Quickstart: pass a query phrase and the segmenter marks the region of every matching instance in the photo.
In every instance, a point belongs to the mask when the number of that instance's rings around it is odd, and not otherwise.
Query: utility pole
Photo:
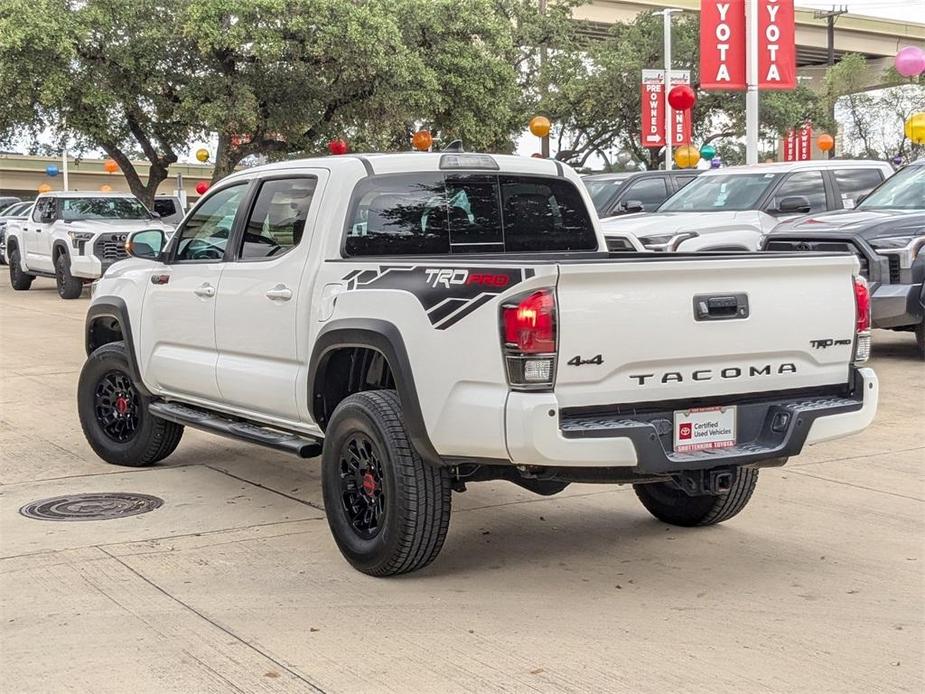
[[[747,0],[746,5],[746,121],[746,165],[758,164],[759,116],[759,89],[758,66],[759,54],[758,47],[759,41],[758,0]]]
[[[837,9],[833,4],[832,9],[828,11],[814,10],[814,19],[827,19],[827,40],[828,58],[827,63],[829,67],[835,65],[834,38],[835,22],[837,17],[848,12],[847,6],[843,5]],[[834,101],[830,104],[828,116],[831,123],[835,124],[834,105]],[[828,158],[831,159],[835,156],[834,148],[828,151]]]
[[[672,170],[672,148],[673,112],[668,99],[668,94],[671,88],[671,14],[682,11],[679,9],[662,9],[663,19],[664,59],[664,83],[663,90],[665,121],[665,170]]]
[[[543,158],[549,158],[550,154],[550,145],[549,134],[541,138],[541,154]],[[544,70],[547,57],[547,47],[544,41],[541,47],[540,52],[540,69],[542,74]],[[540,16],[545,16],[547,7],[547,0],[538,0]],[[548,93],[548,85],[543,74],[541,83],[543,96],[546,97]]]

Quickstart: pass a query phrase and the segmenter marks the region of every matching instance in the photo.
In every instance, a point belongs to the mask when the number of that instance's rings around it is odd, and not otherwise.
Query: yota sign
[[[701,0],[700,39],[700,68],[702,89],[719,91],[742,90],[746,89],[746,56],[747,36],[745,0]],[[760,89],[793,89],[796,85],[796,78],[793,0],[757,0],[758,24],[758,85]]]

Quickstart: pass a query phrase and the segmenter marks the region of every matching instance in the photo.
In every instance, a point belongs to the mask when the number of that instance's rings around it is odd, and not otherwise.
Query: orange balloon
[[[37,189],[39,193],[46,193],[51,191],[52,189],[50,185],[46,183],[44,183],[39,185]]]
[[[112,191],[112,187],[107,184],[105,184],[100,187],[100,192],[110,192]]]
[[[103,166],[104,170],[109,173],[113,173],[117,171],[119,167],[115,161],[111,159],[104,160]]]
[[[414,133],[411,139],[412,147],[416,150],[421,151],[425,151],[429,150],[433,143],[433,139],[431,133],[427,130],[421,130]]]
[[[825,133],[820,135],[817,140],[817,145],[820,150],[824,152],[831,150],[834,146],[834,138],[830,135]]]
[[[536,116],[530,120],[529,126],[530,132],[535,136],[540,137],[544,137],[548,136],[551,128],[551,124],[548,118],[541,116]]]

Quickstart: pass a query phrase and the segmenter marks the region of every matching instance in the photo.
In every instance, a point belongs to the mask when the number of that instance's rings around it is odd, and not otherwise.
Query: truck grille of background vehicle
[[[93,249],[93,254],[103,262],[111,263],[129,257],[125,248],[125,242],[127,239],[128,234],[103,234],[94,242]]]
[[[542,289],[510,298],[501,305],[501,334],[508,384],[515,390],[548,390],[552,388],[555,377],[557,349],[557,323],[555,294],[552,289]]]
[[[866,280],[861,277],[854,277],[854,289],[856,309],[856,336],[853,363],[860,366],[867,361],[870,355],[871,339],[871,305],[869,289]]]
[[[887,254],[889,270],[889,280],[891,284],[897,284],[901,282],[901,259],[899,254]]]
[[[635,249],[630,241],[623,237],[611,237],[605,239],[608,251],[611,252],[633,252]]]

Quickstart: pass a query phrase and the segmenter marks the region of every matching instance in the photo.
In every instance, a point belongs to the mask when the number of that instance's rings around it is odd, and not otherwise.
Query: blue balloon
[[[46,174],[51,177],[56,177],[59,173],[59,168],[55,165],[51,164],[46,167]]]

